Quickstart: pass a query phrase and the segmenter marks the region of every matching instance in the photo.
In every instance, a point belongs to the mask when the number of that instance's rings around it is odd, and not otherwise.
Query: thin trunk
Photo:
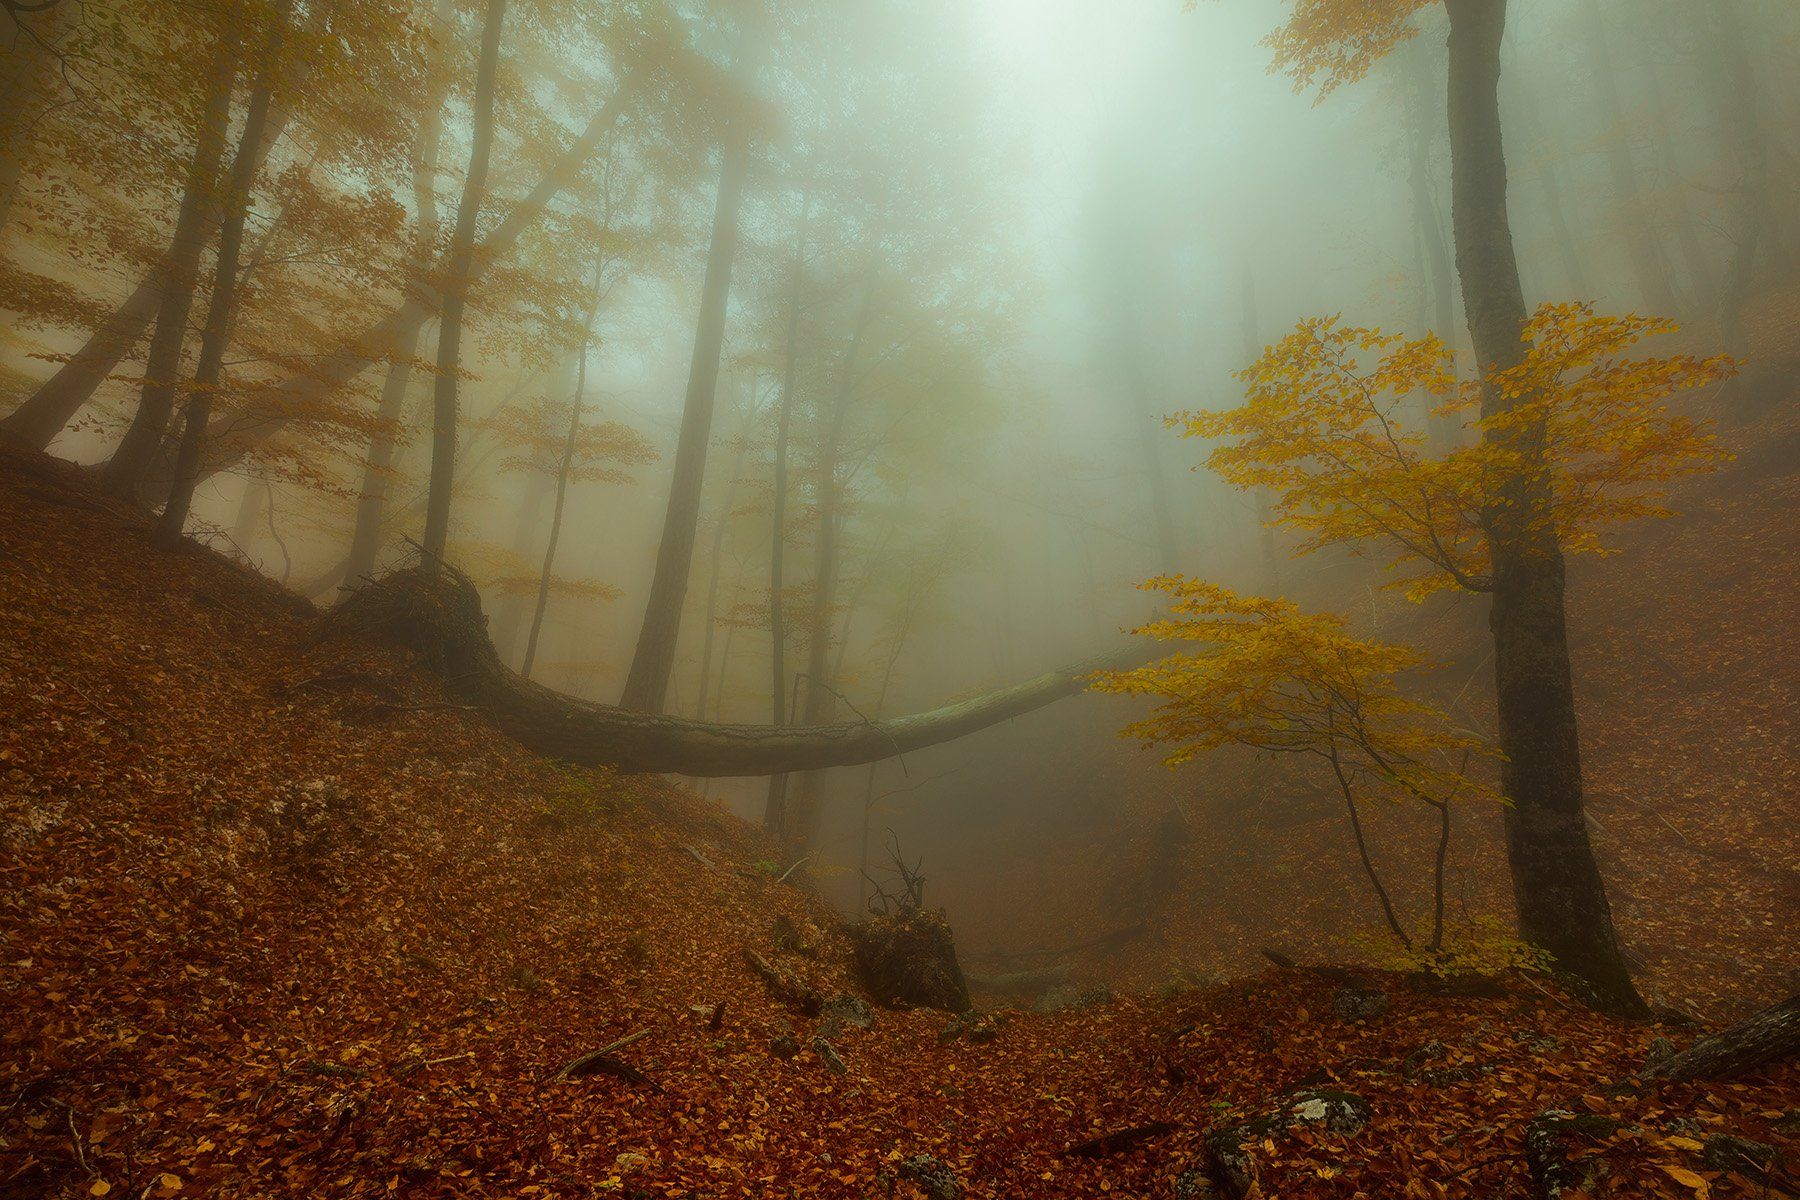
[[[1335,751],[1327,756],[1345,801],[1355,843],[1363,869],[1378,897],[1386,924],[1397,939],[1408,949],[1412,948],[1412,940],[1398,920],[1388,893],[1377,872],[1369,853],[1352,789]]]
[[[751,155],[744,130],[728,130],[721,157],[721,173],[681,429],[677,445],[661,541],[641,629],[621,700],[622,706],[651,713],[663,711],[678,639],[692,560],[713,413],[732,271],[739,237],[738,217]]]
[[[241,256],[245,229],[275,87],[293,0],[281,0],[271,15],[271,26],[265,41],[258,80],[252,92],[228,184],[214,272],[214,281],[169,496],[159,522],[159,537],[172,545],[181,539],[195,489],[201,445],[208,422],[213,394],[222,386],[224,357],[236,319]]]
[[[404,337],[437,317],[441,296],[421,284],[378,321],[344,340],[336,349],[303,374],[293,375],[272,390],[277,400],[254,421],[234,422],[234,428],[220,427],[208,433],[209,451],[202,468],[207,475],[230,468],[337,390],[350,383],[372,363],[391,354]],[[474,284],[494,264],[503,260],[561,192],[580,178],[580,173],[637,92],[642,77],[631,72],[568,150],[547,170],[535,186],[482,241],[468,268],[467,283]]]
[[[1443,945],[1445,898],[1445,877],[1448,849],[1451,837],[1451,814],[1449,802],[1444,802],[1436,806],[1439,816],[1439,835],[1434,860],[1433,887],[1433,918],[1432,935],[1429,949],[1434,953],[1440,951]]]
[[[184,186],[158,303],[155,327],[146,364],[146,376],[132,423],[102,473],[103,484],[116,495],[132,497],[161,444],[174,402],[188,322],[194,298],[200,259],[212,236],[217,204],[215,195],[241,46],[242,28],[236,21],[226,20],[209,72],[208,92]]]
[[[434,393],[430,477],[425,524],[421,544],[426,570],[435,572],[441,564],[447,547],[455,467],[462,326],[476,245],[476,228],[485,190],[493,140],[494,98],[507,0],[488,0],[472,112],[472,141],[470,161],[453,233],[440,319]]]
[[[551,523],[536,595],[536,601],[520,672],[522,677],[529,678],[535,660],[539,637],[546,610],[564,512],[566,494],[585,401],[585,386],[589,345],[592,335],[592,312],[580,353],[575,398],[559,462]]]
[[[371,574],[379,557],[393,465],[397,453],[400,427],[424,326],[418,322],[400,331],[394,342],[381,397],[378,422],[371,439],[360,486],[349,552],[342,575],[350,587]],[[440,228],[436,197],[436,183],[442,139],[442,112],[446,93],[440,89],[429,101],[421,118],[412,175],[416,222],[414,272],[422,276],[436,258]],[[455,9],[441,0],[435,14],[444,31],[444,46],[448,48]],[[449,72],[443,71],[447,86]]]
[[[1580,16],[1600,95],[1602,117],[1607,124],[1606,155],[1609,177],[1635,278],[1644,300],[1655,313],[1672,314],[1678,309],[1668,266],[1659,241],[1654,222],[1641,194],[1641,186],[1628,136],[1628,125],[1598,0],[1580,0]]]
[[[733,470],[715,523],[709,556],[709,579],[705,610],[699,691],[694,711],[697,719],[704,719],[709,688],[717,605],[726,528],[729,522],[743,468],[745,450],[741,444],[734,457]]]
[[[1280,557],[1276,540],[1272,492],[1267,488],[1257,488],[1253,493],[1256,510],[1264,589],[1272,594],[1279,593],[1281,584]],[[1243,280],[1242,299],[1242,332],[1246,369],[1261,357],[1263,347],[1254,274],[1246,269]]]
[[[835,700],[829,665],[832,601],[839,568],[839,538],[842,523],[840,486],[837,477],[844,429],[855,385],[855,373],[865,335],[873,315],[874,283],[866,283],[850,340],[839,368],[839,381],[829,409],[820,414],[825,425],[817,467],[818,546],[808,633],[808,660],[803,720],[810,725],[823,725],[831,718]],[[810,775],[800,781],[794,823],[786,832],[798,847],[810,848],[816,839],[822,813],[818,779]]]
[[[1455,325],[1455,283],[1454,266],[1443,223],[1439,191],[1434,178],[1429,116],[1436,108],[1437,82],[1424,43],[1407,52],[1415,95],[1409,109],[1413,125],[1409,135],[1410,184],[1416,227],[1426,256],[1433,310],[1431,330],[1443,343],[1449,356],[1452,375],[1456,374],[1458,337]],[[1435,399],[1427,395],[1424,427],[1439,445],[1450,445],[1459,432],[1443,420],[1431,414]]]
[[[1619,949],[1602,880],[1591,849],[1583,804],[1581,766],[1564,611],[1564,575],[1561,551],[1542,516],[1548,500],[1546,482],[1530,476],[1517,482],[1487,521],[1495,584],[1491,608],[1507,844],[1521,933],[1590,986],[1602,1004],[1621,1013],[1644,1011]],[[1452,156],[1453,227],[1469,325],[1484,378],[1521,361],[1526,314],[1507,210],[1507,182],[1498,97],[1506,5],[1498,0],[1445,0],[1450,19],[1448,109]],[[1494,416],[1514,401],[1492,386],[1484,390],[1482,413]]]
[[[789,439],[798,365],[798,337],[810,193],[803,195],[796,231],[788,312],[782,388],[776,431],[771,505],[771,544],[769,590],[773,725],[786,724],[786,644],[784,578]],[[763,818],[764,829],[776,833],[784,827],[788,779],[784,773],[770,777]]]

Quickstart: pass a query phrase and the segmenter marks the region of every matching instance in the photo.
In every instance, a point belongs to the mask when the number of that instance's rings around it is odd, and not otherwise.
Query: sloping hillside
[[[748,948],[823,994],[856,995],[842,938],[821,906],[770,870],[759,837],[663,782],[568,771],[532,757],[445,701],[429,675],[383,646],[315,643],[308,610],[271,584],[208,552],[156,550],[142,519],[101,498],[67,465],[6,454],[0,472],[0,1116],[0,1196],[991,1196],[1198,1195],[1209,1130],[1235,1129],[1263,1195],[1527,1195],[1540,1158],[1527,1154],[1525,1123],[1543,1108],[1570,1104],[1619,1117],[1596,1141],[1617,1195],[1758,1195],[1722,1132],[1777,1146],[1792,1135],[1800,1077],[1793,1066],[1745,1083],[1608,1092],[1670,1028],[1625,1026],[1582,1012],[1537,980],[1516,979],[1486,998],[1438,994],[1400,977],[1273,972],[1227,988],[951,1024],[942,1012],[876,1010],[872,1029],[826,1028],[775,998],[745,962]],[[632,1036],[614,1073],[552,1078],[573,1057]],[[1361,1098],[1343,1118],[1332,1088]]]

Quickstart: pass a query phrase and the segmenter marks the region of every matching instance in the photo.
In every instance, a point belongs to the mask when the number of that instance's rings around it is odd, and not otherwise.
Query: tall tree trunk
[[[1606,35],[1605,20],[1597,0],[1579,0],[1580,16],[1601,99],[1601,113],[1609,129],[1605,140],[1608,171],[1621,226],[1638,287],[1646,304],[1656,313],[1671,314],[1679,310],[1669,271],[1650,210],[1645,205],[1628,135],[1629,128]]]
[[[208,74],[208,90],[176,220],[146,366],[146,376],[132,423],[102,473],[103,484],[116,495],[132,497],[160,446],[174,403],[189,317],[194,298],[200,259],[212,235],[213,217],[218,211],[215,195],[241,46],[242,28],[235,20],[226,19]]]
[[[789,441],[798,362],[798,338],[810,193],[803,195],[797,224],[787,320],[785,355],[775,443],[771,506],[771,539],[769,595],[772,686],[771,693],[773,725],[786,725],[787,680],[784,575],[789,474],[788,463]],[[764,830],[779,832],[785,825],[787,778],[784,773],[770,776],[763,817]]]
[[[1272,594],[1278,593],[1281,585],[1280,558],[1275,533],[1272,494],[1267,487],[1258,487],[1253,494],[1255,504],[1264,588]],[[1262,343],[1254,273],[1247,269],[1244,274],[1242,294],[1242,334],[1246,369],[1261,357]]]
[[[738,219],[750,155],[746,132],[736,127],[728,130],[721,154],[721,172],[682,422],[675,457],[661,541],[641,629],[621,699],[621,706],[653,713],[663,710],[676,649],[692,560],[713,414],[732,270],[739,238]]]
[[[424,326],[417,322],[397,332],[381,397],[378,423],[371,438],[359,490],[349,551],[342,575],[351,587],[371,574],[381,551],[393,465],[398,450],[399,432]],[[420,122],[412,174],[416,227],[414,273],[423,276],[436,258],[440,227],[435,193],[442,139],[442,111],[447,92],[440,89],[429,101]],[[455,10],[447,0],[439,0],[434,13],[444,33],[442,57],[448,61]],[[447,61],[441,63],[447,89],[449,72]]]
[[[535,605],[520,671],[521,677],[529,679],[535,660],[538,643],[546,610],[563,519],[567,489],[585,401],[585,385],[593,319],[591,309],[586,332],[579,355],[576,390],[569,423],[559,459],[551,523],[537,589]]]
[[[257,79],[250,98],[223,204],[223,219],[214,271],[214,281],[169,496],[159,521],[159,536],[170,545],[180,541],[192,503],[201,448],[210,413],[212,396],[222,383],[224,357],[236,319],[241,256],[252,193],[262,157],[260,152],[269,120],[293,0],[280,0],[272,13]]]
[[[437,317],[442,297],[430,288],[417,288],[377,321],[350,337],[303,374],[293,375],[272,390],[277,399],[252,422],[235,422],[208,432],[209,451],[202,465],[205,475],[230,468],[331,394],[351,382],[373,362],[390,355],[403,337]],[[582,170],[637,92],[643,77],[635,71],[628,73],[607,103],[592,117],[580,137],[546,170],[535,186],[482,241],[468,268],[467,283],[474,284],[494,263],[503,261],[556,197],[579,178]]]
[[[710,688],[712,655],[725,533],[729,523],[743,470],[746,448],[741,444],[734,456],[732,472],[714,526],[709,555],[709,577],[706,599],[698,695],[694,710],[697,719],[704,719]]]
[[[494,98],[507,0],[488,0],[472,112],[473,133],[469,166],[453,232],[440,319],[434,387],[430,480],[421,546],[427,570],[436,570],[443,560],[448,540],[452,495],[454,486],[462,325],[476,244],[476,227],[485,191],[493,140]]]
[[[855,385],[855,374],[865,336],[874,311],[874,282],[866,283],[830,407],[821,413],[823,428],[817,471],[817,554],[808,626],[808,658],[802,720],[811,726],[828,723],[836,705],[829,662],[833,602],[839,571],[839,542],[843,521],[841,488],[838,478],[843,434]],[[815,842],[823,812],[818,779],[810,774],[798,781],[794,818],[786,832],[796,845],[810,847]]]
[[[1431,331],[1443,342],[1450,356],[1452,374],[1456,374],[1458,337],[1455,325],[1455,278],[1454,265],[1445,234],[1438,191],[1434,181],[1431,128],[1428,117],[1437,107],[1434,97],[1439,93],[1433,63],[1427,56],[1427,47],[1422,43],[1406,50],[1414,95],[1408,110],[1412,126],[1409,135],[1409,182],[1416,226],[1425,253],[1433,310]],[[1427,396],[1424,425],[1439,445],[1451,444],[1459,431],[1431,414],[1434,398]]]
[[[1619,1013],[1645,1011],[1625,966],[1587,828],[1564,607],[1564,571],[1561,551],[1543,516],[1548,500],[1547,480],[1538,474],[1518,480],[1487,518],[1494,579],[1490,624],[1493,634],[1506,836],[1520,930],[1527,940],[1551,953],[1562,968],[1586,982],[1602,1005]],[[1484,379],[1522,360],[1526,314],[1507,210],[1507,180],[1498,97],[1506,8],[1502,0],[1444,0],[1450,18],[1448,116],[1452,154],[1453,223],[1458,263],[1471,332]],[[1514,401],[1490,385],[1483,393],[1483,413],[1496,414]]]

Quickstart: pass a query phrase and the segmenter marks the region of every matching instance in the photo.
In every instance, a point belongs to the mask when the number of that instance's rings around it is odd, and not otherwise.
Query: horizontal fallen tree
[[[1148,656],[1136,647],[1062,668],[1009,687],[910,716],[809,726],[732,725],[640,712],[574,698],[524,679],[505,665],[491,643],[477,588],[464,574],[448,567],[434,573],[414,566],[390,574],[363,587],[321,620],[320,637],[367,636],[394,641],[422,655],[442,677],[450,696],[485,713],[498,728],[533,750],[571,763],[612,766],[631,773],[672,773],[701,777],[769,775],[867,763],[950,741],[1027,713],[1085,689],[1094,671],[1130,665]]]

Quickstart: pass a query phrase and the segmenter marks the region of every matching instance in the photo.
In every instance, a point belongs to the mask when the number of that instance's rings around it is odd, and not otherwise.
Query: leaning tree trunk
[[[212,215],[217,211],[213,195],[224,147],[241,44],[241,26],[227,19],[210,67],[207,99],[199,125],[175,225],[138,406],[128,430],[101,474],[104,485],[117,495],[132,497],[161,445],[174,403],[188,322],[194,298],[200,259],[211,237]]]
[[[1506,837],[1520,930],[1528,941],[1548,951],[1562,968],[1588,984],[1600,1005],[1617,1012],[1645,1012],[1625,966],[1587,828],[1564,604],[1564,563],[1552,529],[1547,528],[1548,485],[1540,473],[1517,479],[1487,519],[1494,580],[1490,622],[1493,635]],[[1506,8],[1503,0],[1445,0],[1450,19],[1448,112],[1452,157],[1453,229],[1470,329],[1484,378],[1521,361],[1526,313],[1507,211],[1507,181],[1498,96]],[[1489,386],[1482,399],[1483,415],[1495,415],[1515,401]],[[1542,430],[1525,435],[1527,452],[1541,451]]]
[[[1686,1050],[1653,1065],[1642,1074],[1645,1079],[1679,1082],[1700,1079],[1722,1079],[1740,1075],[1762,1066],[1775,1064],[1800,1055],[1800,995],[1764,1010],[1716,1034],[1701,1039]]]
[[[244,233],[279,69],[279,63],[293,0],[279,0],[263,49],[263,59],[248,107],[226,191],[213,286],[169,496],[159,521],[159,535],[166,543],[177,544],[182,536],[195,490],[201,446],[210,414],[212,397],[223,381],[224,356],[236,321]]]
[[[610,765],[629,773],[671,773],[699,777],[755,776],[863,764],[963,737],[1086,690],[1095,671],[1135,667],[1154,656],[1139,645],[1055,670],[1024,682],[926,712],[888,720],[808,726],[726,725],[637,711],[575,699],[529,681],[504,666],[488,637],[478,591],[465,575],[448,565],[434,574],[419,566],[396,572],[360,590],[320,620],[319,637],[374,636],[395,641],[417,653],[442,676],[447,694],[484,712],[498,729],[536,752],[578,765]]]
[[[769,586],[773,724],[779,726],[787,723],[786,643],[784,577],[786,537],[786,514],[789,477],[788,462],[789,440],[798,362],[798,337],[810,193],[803,196],[797,225],[787,321],[784,370],[775,441],[771,505],[771,544]],[[764,828],[773,833],[782,829],[786,819],[787,776],[783,773],[770,776],[763,817]]]
[[[470,162],[453,232],[438,335],[428,496],[421,546],[426,568],[433,571],[442,563],[448,540],[455,467],[462,326],[476,242],[476,227],[483,199],[493,143],[494,97],[507,0],[488,0],[472,113],[473,129]]]
[[[319,403],[360,375],[372,363],[392,353],[395,347],[438,315],[441,297],[429,288],[415,288],[395,307],[372,324],[347,338],[304,373],[293,375],[272,389],[274,406],[254,413],[255,420],[215,419],[207,438],[209,451],[203,465],[203,477],[233,467],[295,420],[318,409]],[[623,78],[614,94],[590,120],[580,137],[545,171],[533,188],[482,241],[469,266],[467,281],[474,284],[495,263],[504,261],[527,230],[531,228],[559,194],[579,180],[582,170],[617,122],[642,83],[642,74],[632,71]]]
[[[653,713],[663,710],[675,655],[692,562],[716,392],[731,277],[739,237],[738,216],[751,155],[744,130],[729,129],[721,152],[721,172],[681,428],[675,455],[663,531],[640,634],[621,699],[623,706]]]

